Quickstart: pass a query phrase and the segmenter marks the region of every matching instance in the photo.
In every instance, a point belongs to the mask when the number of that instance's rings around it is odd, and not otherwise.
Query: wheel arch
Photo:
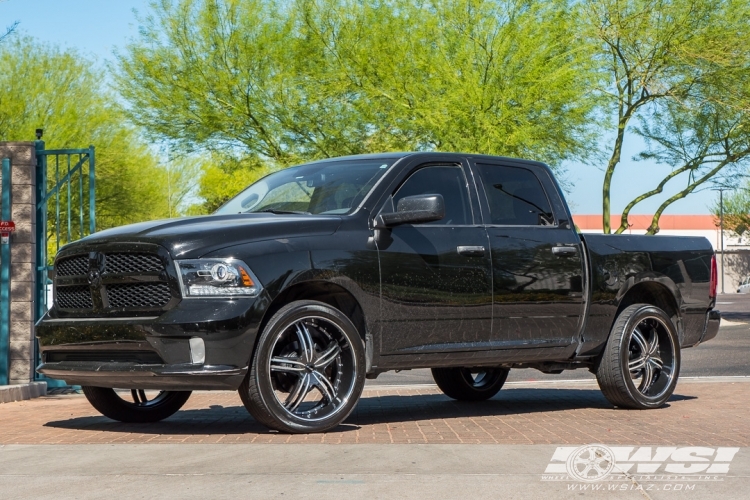
[[[366,332],[366,320],[364,310],[353,294],[344,287],[338,284],[323,280],[312,280],[295,283],[282,290],[271,302],[263,316],[258,332],[262,332],[270,319],[277,311],[287,304],[299,300],[314,300],[325,303],[339,310],[349,318],[357,329],[364,344]]]
[[[682,325],[680,319],[680,308],[678,296],[670,287],[659,281],[642,281],[634,284],[626,291],[620,300],[612,323],[612,327],[624,309],[631,305],[639,303],[649,304],[660,308],[671,318],[681,340],[682,334]]]

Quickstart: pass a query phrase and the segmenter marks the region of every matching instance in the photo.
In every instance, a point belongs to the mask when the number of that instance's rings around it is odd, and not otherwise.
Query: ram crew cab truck
[[[486,400],[499,392],[512,368],[535,368],[549,374],[582,367],[594,372],[605,397],[617,407],[640,409],[661,407],[673,392],[680,372],[681,351],[716,337],[721,315],[715,310],[716,270],[713,250],[706,238],[686,237],[578,234],[558,184],[547,166],[533,161],[478,155],[438,153],[390,153],[326,159],[278,171],[252,184],[211,215],[134,224],[97,233],[61,248],[54,265],[54,304],[36,326],[42,361],[37,372],[81,387],[91,404],[106,417],[127,422],[154,422],[178,412],[194,389],[237,390],[253,418],[273,429],[293,433],[327,431],[342,422],[355,407],[366,379],[390,370],[430,368],[439,389],[455,400]]]

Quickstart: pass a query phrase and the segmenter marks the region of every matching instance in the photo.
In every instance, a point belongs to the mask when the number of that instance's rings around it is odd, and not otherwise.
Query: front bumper
[[[36,371],[51,378],[64,380],[68,385],[147,389],[178,390],[207,389],[237,389],[246,374],[261,321],[270,301],[264,291],[257,298],[219,299],[184,299],[174,308],[157,317],[111,318],[58,318],[53,308],[35,326],[42,362]],[[198,337],[205,346],[205,360],[201,363],[192,363],[190,340]]]
[[[115,362],[65,362],[42,363],[36,370],[48,377],[65,380],[68,385],[107,387],[129,389],[156,389],[160,390],[237,389],[241,383],[247,371],[247,367],[200,365],[187,364],[177,365],[151,365]]]

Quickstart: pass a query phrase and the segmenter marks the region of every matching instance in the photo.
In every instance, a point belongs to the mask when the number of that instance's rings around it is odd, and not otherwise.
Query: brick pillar
[[[12,171],[11,182],[12,208],[12,219],[15,223],[17,229],[10,237],[11,253],[10,361],[10,384],[27,383],[32,380],[35,366],[34,351],[34,325],[36,266],[35,258],[36,252],[35,183],[36,156],[33,142],[0,142],[0,158],[10,158]]]

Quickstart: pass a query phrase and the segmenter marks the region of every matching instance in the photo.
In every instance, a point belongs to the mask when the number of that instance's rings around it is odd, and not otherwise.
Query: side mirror
[[[418,223],[429,222],[439,220],[445,218],[445,208],[443,196],[439,194],[426,194],[422,195],[411,196],[400,199],[397,205],[396,212],[381,214],[375,218],[374,225],[375,229],[383,229],[407,223]]]

